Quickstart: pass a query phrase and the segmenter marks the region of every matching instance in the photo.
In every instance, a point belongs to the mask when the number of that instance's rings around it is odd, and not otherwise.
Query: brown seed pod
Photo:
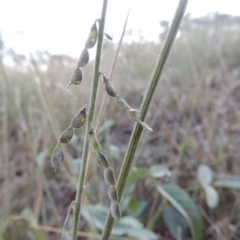
[[[86,49],[89,49],[94,47],[96,43],[98,36],[98,32],[96,24],[96,21],[92,26],[87,40],[85,46]]]
[[[118,93],[117,95],[117,92],[110,81],[109,80],[104,74],[103,77],[103,81],[105,85],[105,89],[109,96],[113,97],[117,97]]]
[[[75,85],[79,85],[81,83],[82,79],[82,72],[78,66],[74,71],[71,77],[69,84],[68,83],[67,88],[71,85],[73,84]]]
[[[109,163],[106,156],[101,152],[99,153],[97,153],[96,156],[96,160],[99,165],[105,167],[105,168],[109,167]]]
[[[118,221],[120,221],[121,217],[120,207],[118,203],[119,202],[115,202],[115,201],[111,203],[111,214],[114,219]]]
[[[89,53],[87,49],[84,49],[81,54],[79,58],[77,66],[80,67],[84,67],[89,61]]]
[[[108,195],[110,199],[110,200],[118,202],[118,198],[119,200],[118,195],[118,194],[117,190],[115,186],[110,186],[108,189]]]
[[[93,128],[89,131],[88,135],[88,139],[90,148],[96,153],[100,153],[100,146],[94,132]]]
[[[109,167],[105,169],[104,174],[104,178],[106,183],[110,185],[115,185],[115,177],[113,171],[111,167]]]
[[[128,110],[132,108],[129,106],[129,105],[121,96],[117,95],[116,98],[116,102],[119,106],[125,110]]]
[[[73,119],[71,123],[71,126],[74,128],[80,128],[84,123],[86,119],[86,110],[88,105],[89,104],[85,105]]]
[[[53,153],[52,160],[51,158],[51,163],[54,168],[60,167],[63,163],[64,161],[64,155],[62,151],[58,148],[56,147]]]
[[[73,129],[71,126],[67,128],[61,135],[59,139],[59,142],[62,143],[67,143],[72,139],[73,133]]]

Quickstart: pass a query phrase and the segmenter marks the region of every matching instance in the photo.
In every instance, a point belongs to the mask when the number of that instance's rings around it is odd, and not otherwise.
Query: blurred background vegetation
[[[150,171],[158,184],[167,183],[175,183],[188,193],[197,206],[204,222],[204,239],[240,239],[240,75],[240,18],[222,14],[212,14],[194,20],[187,14],[183,20],[178,37],[175,42],[146,121],[154,129],[154,133],[144,132],[135,157],[132,174],[125,190],[121,205],[124,220],[115,227],[113,239],[177,239],[176,229],[170,227],[174,224],[181,228],[183,239],[191,239],[187,225],[183,218],[173,209],[168,208],[172,215],[170,221],[161,207],[168,204],[155,189],[150,178],[146,173],[146,169]],[[65,55],[53,55],[47,51],[33,53],[32,58],[18,54],[11,49],[7,49],[1,40],[0,99],[0,135],[0,239],[8,240],[21,239],[59,239],[62,227],[70,202],[75,199],[77,178],[80,166],[84,135],[84,129],[80,129],[65,149],[66,161],[64,167],[55,172],[50,163],[51,154],[62,131],[68,127],[71,120],[76,114],[89,100],[94,59],[83,70],[83,81],[80,86],[72,86],[67,91],[66,86],[78,60]],[[159,42],[149,42],[143,39],[138,42],[123,43],[113,79],[116,88],[132,107],[138,109],[169,25],[168,21],[161,21],[161,25],[164,30],[159,36]],[[114,101],[109,98],[103,123],[98,138],[118,177],[122,161],[133,126],[132,122],[127,113],[118,108]],[[103,171],[92,161],[90,181],[86,184],[84,203],[80,224],[81,235],[80,239],[95,239],[93,234],[101,232],[109,203],[106,184],[103,179]],[[204,165],[208,166],[213,176],[213,183],[219,197],[213,208],[206,200],[206,193],[201,186],[197,168]],[[117,45],[105,40],[103,47],[102,71],[108,74],[114,57]],[[101,83],[97,102],[99,110],[104,89]],[[153,169],[164,169],[161,175]]]

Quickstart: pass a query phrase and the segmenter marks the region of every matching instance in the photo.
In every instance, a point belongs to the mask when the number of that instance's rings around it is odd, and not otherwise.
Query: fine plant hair
[[[83,150],[82,162],[77,187],[77,192],[75,200],[70,205],[63,228],[62,240],[67,239],[76,240],[79,223],[80,213],[84,189],[84,184],[89,151],[92,151],[97,164],[104,168],[104,180],[109,186],[108,191],[108,195],[111,201],[110,208],[102,234],[101,239],[107,240],[110,236],[114,220],[120,221],[121,217],[121,212],[119,204],[123,191],[140,138],[144,128],[152,132],[152,128],[148,124],[144,122],[152,101],[169,54],[177,33],[187,5],[188,0],[180,0],[173,20],[163,45],[162,49],[158,58],[143,99],[140,109],[133,109],[130,105],[118,92],[105,74],[100,69],[102,46],[104,34],[111,41],[110,36],[104,32],[105,19],[108,0],[103,0],[101,18],[96,20],[91,27],[89,35],[86,41],[85,47],[80,55],[76,68],[71,76],[70,81],[67,87],[68,88],[72,85],[79,85],[84,79],[81,68],[87,65],[89,61],[89,50],[97,44],[97,48],[95,62],[94,71],[89,104],[86,104],[72,120],[70,124],[62,134],[59,139],[51,160],[52,166],[56,169],[64,163],[64,154],[60,148],[60,144],[67,144],[73,136],[74,128],[81,128],[86,121],[86,126]],[[123,110],[128,112],[130,117],[135,123],[119,175],[117,182],[115,179],[114,171],[110,165],[106,155],[102,151],[94,129],[95,106],[97,97],[99,78],[102,77],[107,95],[115,100],[116,104]]]

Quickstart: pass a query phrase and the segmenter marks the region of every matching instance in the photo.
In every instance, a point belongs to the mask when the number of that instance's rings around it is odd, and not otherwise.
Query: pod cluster
[[[61,143],[65,144],[69,142],[72,138],[74,133],[74,128],[78,128],[82,127],[86,120],[87,110],[88,104],[86,104],[72,120],[70,125],[61,135],[58,140],[57,146],[55,148],[52,157],[51,162],[53,167],[56,169],[62,165],[64,161],[64,155],[62,151],[59,147],[59,146]]]
[[[100,166],[105,168],[104,173],[104,179],[107,184],[110,185],[108,189],[108,195],[111,201],[111,208],[110,206],[112,216],[115,220],[120,221],[121,217],[119,202],[118,192],[115,184],[116,184],[114,173],[111,167],[107,158],[101,150],[99,143],[95,135],[94,130],[93,128],[89,131],[88,136],[88,140],[90,149],[95,153],[95,159],[96,161]]]
[[[97,24],[96,24],[98,20],[96,20],[92,26],[86,42],[85,45],[85,47],[81,53],[77,63],[77,66],[72,75],[69,83],[67,86],[67,89],[70,85],[75,84],[73,85],[78,85],[81,83],[82,79],[82,73],[81,68],[85,66],[86,66],[89,61],[89,54],[88,49],[90,49],[94,47],[97,41],[98,37],[98,33]]]
[[[102,73],[103,80],[104,86],[105,84],[105,89],[107,93],[110,97],[115,97],[116,102],[118,106],[125,110],[127,110],[129,114],[133,121],[140,123],[142,126],[150,131],[154,131],[147,124],[140,119],[140,113],[138,110],[131,108],[129,104],[125,101],[125,99],[120,96],[116,90],[113,85],[103,72],[100,72],[101,75]]]
[[[67,216],[64,223],[63,228],[62,237],[61,235],[61,240],[70,240],[71,238],[73,225],[74,219],[75,207],[76,203],[77,202],[73,201],[70,206],[68,210]]]

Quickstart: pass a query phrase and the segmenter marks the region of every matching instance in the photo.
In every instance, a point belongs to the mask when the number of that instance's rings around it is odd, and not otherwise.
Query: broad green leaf
[[[219,200],[219,196],[217,191],[210,185],[205,185],[207,186],[203,186],[203,188],[205,192],[206,202],[209,208],[215,208],[218,204]]]
[[[198,170],[198,178],[199,182],[203,185],[210,185],[212,183],[213,175],[212,170],[206,165],[199,165]]]
[[[181,237],[180,239],[185,239],[186,237],[186,224],[182,215],[172,206],[166,206],[163,211],[163,219],[166,225],[170,231],[172,235],[175,239],[179,239],[179,234]]]
[[[231,188],[234,189],[240,189],[240,180],[236,179],[237,180],[233,179],[220,179],[215,181],[214,181],[213,185],[217,187]]]
[[[30,226],[34,226],[37,225],[37,221],[34,214],[32,210],[28,208],[25,208],[21,213],[20,215],[21,219],[25,220]]]
[[[163,196],[165,198],[178,210],[187,221],[191,231],[193,240],[201,240],[203,237],[203,224],[201,216],[195,204],[191,198],[180,188],[177,185],[173,184],[164,184],[162,185],[157,187],[158,190]]]
[[[0,216],[0,236],[4,233],[8,226],[10,222],[10,220],[9,216],[5,215],[1,215],[3,216]]]
[[[131,213],[136,213],[138,210],[138,198],[137,200],[136,196],[133,195],[130,200],[127,210]]]
[[[171,171],[170,173],[169,169],[164,166],[156,164],[157,165],[152,165],[150,168],[150,173],[152,177],[159,178],[167,176],[169,176],[167,177],[171,176]]]
[[[147,178],[145,177],[149,176],[149,170],[145,167],[142,167],[138,168],[134,171],[130,173],[127,179],[126,186],[130,184],[134,183],[140,179]]]

